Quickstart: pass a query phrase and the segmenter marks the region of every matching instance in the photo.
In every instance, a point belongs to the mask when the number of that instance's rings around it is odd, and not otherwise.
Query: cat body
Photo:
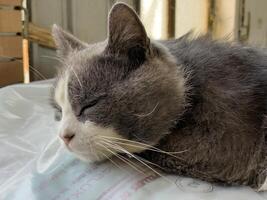
[[[182,175],[186,175],[208,181],[230,184],[244,184],[262,190],[267,189],[264,184],[266,176],[266,146],[265,135],[267,122],[266,118],[267,98],[267,58],[265,54],[253,48],[240,45],[213,41],[205,36],[193,39],[188,35],[176,40],[158,41],[152,41],[147,37],[144,27],[134,11],[122,2],[114,6],[109,15],[108,39],[103,42],[90,45],[80,41],[57,26],[53,26],[53,33],[63,67],[56,81],[54,92],[55,106],[61,115],[59,135],[65,143],[67,148],[83,160],[96,162],[122,154],[127,154],[134,157],[139,156],[156,165],[166,172]]]
[[[266,172],[266,145],[265,136],[266,132],[267,84],[267,59],[266,55],[256,49],[225,43],[212,41],[206,37],[202,37],[191,40],[186,37],[176,40],[164,41],[163,43],[175,57],[179,66],[183,66],[183,71],[188,72],[186,87],[190,88],[187,95],[187,103],[191,106],[188,106],[186,111],[170,134],[164,138],[158,146],[165,151],[185,151],[177,155],[180,160],[168,155],[164,154],[160,156],[153,155],[149,155],[150,160],[157,163],[165,166],[166,171],[173,173],[185,174],[206,180],[224,183],[235,184],[245,184],[257,188],[265,182]],[[153,151],[148,154],[155,154]]]

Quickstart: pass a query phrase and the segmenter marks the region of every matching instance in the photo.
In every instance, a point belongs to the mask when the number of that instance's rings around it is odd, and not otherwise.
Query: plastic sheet
[[[148,168],[145,175],[136,171],[123,163],[120,163],[120,169],[109,162],[105,162],[100,164],[87,164],[80,161],[64,149],[57,137],[57,124],[54,120],[53,110],[48,104],[51,85],[51,81],[26,85],[16,85],[0,89],[0,199],[11,200],[40,200],[81,200],[96,199],[100,200],[137,199],[159,200],[164,199],[178,199],[195,200],[199,199],[234,200],[258,200],[267,199],[267,193],[258,193],[247,187],[222,187],[190,178],[174,176],[168,176],[160,178]]]

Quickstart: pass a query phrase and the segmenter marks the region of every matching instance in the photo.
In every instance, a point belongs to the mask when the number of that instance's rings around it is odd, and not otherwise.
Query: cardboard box
[[[15,33],[22,32],[21,12],[22,11],[6,10],[0,10],[0,32],[10,32]]]
[[[22,83],[23,81],[23,67],[21,62],[17,61],[12,61],[10,62],[0,62],[0,87],[6,86],[12,84],[18,83]]]
[[[22,58],[22,37],[18,36],[13,36],[15,37],[9,36],[2,36],[4,37],[0,37],[0,56],[14,57],[18,58]]]
[[[0,4],[9,5],[21,5],[22,0],[0,0]]]
[[[10,84],[19,83],[23,82],[23,66],[22,62],[18,61],[6,61],[0,60],[0,87],[2,87]],[[7,33],[18,33],[22,32],[22,26],[21,15],[22,15],[21,11],[17,10],[2,9],[0,12],[0,32]],[[7,57],[11,57],[22,58],[22,37],[18,36],[6,36],[0,35],[0,56]],[[5,5],[10,5],[12,6],[21,5],[22,0],[0,0],[0,4]]]

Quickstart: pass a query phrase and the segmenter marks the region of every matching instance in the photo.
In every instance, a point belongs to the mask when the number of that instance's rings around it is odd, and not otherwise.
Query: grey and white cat
[[[118,154],[122,155],[133,153],[161,167],[164,172],[190,176],[217,183],[248,185],[259,190],[267,190],[266,177],[266,131],[267,121],[266,117],[267,109],[267,56],[256,49],[236,44],[214,41],[205,36],[194,39],[187,36],[174,40],[160,41],[153,41],[149,39],[143,26],[135,12],[125,4],[119,3],[114,6],[110,12],[108,20],[108,35],[107,40],[94,44],[84,43],[55,25],[53,29],[53,34],[58,50],[58,54],[64,66],[58,76],[55,86],[54,93],[55,104],[60,114],[60,135],[69,150],[83,160],[94,162],[104,160]]]

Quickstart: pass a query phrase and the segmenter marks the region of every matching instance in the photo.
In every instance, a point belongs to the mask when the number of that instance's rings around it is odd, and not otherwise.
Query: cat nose
[[[60,137],[64,142],[67,146],[73,138],[74,138],[75,134],[71,133],[67,133],[69,134],[60,134]]]

